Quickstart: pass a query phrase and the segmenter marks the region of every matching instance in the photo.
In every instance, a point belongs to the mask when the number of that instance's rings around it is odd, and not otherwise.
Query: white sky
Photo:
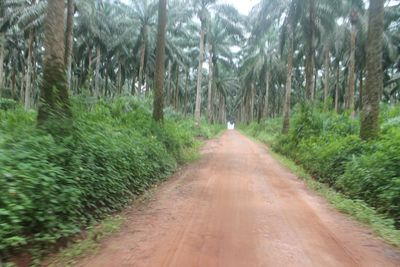
[[[259,0],[218,0],[218,3],[224,3],[233,5],[238,11],[244,15],[248,15],[250,11],[255,4],[259,2]],[[130,0],[122,0],[123,3],[129,4]]]
[[[217,2],[221,3],[225,3],[233,5],[239,12],[245,15],[249,15],[248,14],[254,5],[260,1],[258,0],[220,0]]]

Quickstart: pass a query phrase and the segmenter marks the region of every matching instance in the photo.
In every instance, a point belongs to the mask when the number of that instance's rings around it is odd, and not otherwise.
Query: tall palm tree
[[[75,7],[74,0],[68,0],[67,3],[67,17],[66,28],[65,49],[64,62],[66,67],[68,88],[71,89],[71,79],[72,57],[73,39],[74,19]]]
[[[132,11],[132,15],[136,17],[139,23],[140,33],[137,40],[135,47],[139,46],[139,61],[138,84],[139,86],[138,89],[139,94],[142,90],[140,89],[144,82],[145,73],[145,69],[147,61],[146,55],[148,55],[150,50],[149,44],[153,28],[155,25],[156,14],[157,8],[157,3],[152,0],[142,0],[138,1],[132,1],[133,7]]]
[[[44,61],[43,82],[41,93],[38,116],[38,123],[50,132],[57,135],[62,135],[70,130],[71,124],[69,121],[71,117],[65,71],[64,58],[65,43],[64,42],[64,0],[48,0],[47,15],[45,25],[45,39],[44,43],[45,47]]]
[[[350,110],[354,117],[355,100],[354,102],[355,86],[355,77],[356,55],[356,47],[357,29],[357,25],[360,20],[360,15],[362,14],[364,7],[364,2],[361,0],[349,0],[347,4],[346,12],[350,13],[349,14],[349,19],[351,27],[350,50],[348,72],[348,87],[346,101],[346,108]]]
[[[243,30],[243,21],[242,17],[236,9],[229,5],[219,5],[214,7],[218,12],[210,18],[208,25],[207,37],[208,49],[208,59],[209,71],[208,76],[207,109],[207,116],[208,122],[212,122],[213,107],[212,102],[213,91],[215,88],[215,80],[219,77],[215,77],[220,73],[217,70],[219,62],[229,67],[230,67],[234,64],[232,60],[234,56],[231,50],[231,46],[237,46],[244,41]]]
[[[195,124],[198,128],[200,124],[201,108],[201,96],[202,74],[202,70],[204,59],[205,41],[205,37],[207,29],[207,24],[209,21],[210,16],[209,7],[215,4],[216,0],[195,0],[195,5],[197,12],[201,25],[200,33],[199,56],[197,74],[196,92],[195,111]]]
[[[369,0],[369,6],[368,26],[367,47],[366,46],[367,53],[366,62],[367,74],[365,95],[363,97],[363,106],[361,120],[360,137],[365,140],[373,139],[377,137],[379,133],[379,123],[378,119],[379,115],[379,110],[380,94],[383,89],[382,51],[383,44],[382,43],[382,39],[384,27],[384,0]]]
[[[158,19],[158,32],[157,36],[156,59],[155,82],[155,88],[153,110],[153,117],[155,121],[162,122],[163,120],[163,97],[164,75],[165,40],[167,21],[167,0],[159,0]]]

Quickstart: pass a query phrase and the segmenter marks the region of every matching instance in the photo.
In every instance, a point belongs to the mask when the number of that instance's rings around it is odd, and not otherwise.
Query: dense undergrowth
[[[359,137],[359,119],[353,119],[347,114],[338,114],[331,112],[325,112],[321,109],[302,106],[297,106],[291,119],[291,125],[289,133],[285,135],[280,134],[281,128],[281,119],[270,119],[259,124],[255,123],[243,127],[245,132],[270,145],[275,151],[292,159],[299,164],[317,180],[326,184],[338,191],[357,201],[363,201],[391,220],[391,224],[400,229],[400,106],[392,107],[382,106],[381,111],[381,133],[379,139],[368,142],[362,141]]]
[[[57,141],[50,135],[36,128],[36,112],[28,113],[17,107],[0,110],[0,252],[4,258],[11,252],[16,253],[18,249],[30,247],[43,248],[63,238],[79,232],[81,228],[111,213],[120,210],[135,197],[166,177],[176,168],[177,164],[183,163],[193,157],[193,149],[198,143],[196,136],[211,137],[221,130],[221,126],[208,126],[203,122],[201,129],[195,129],[193,121],[171,111],[167,113],[165,121],[162,126],[151,120],[150,104],[130,99],[120,99],[111,103],[103,102],[93,105],[86,105],[76,99],[73,104],[74,130],[72,136]]]

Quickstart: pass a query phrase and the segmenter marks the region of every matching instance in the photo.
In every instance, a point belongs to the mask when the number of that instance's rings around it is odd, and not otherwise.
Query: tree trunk
[[[135,95],[136,89],[135,90],[136,75],[136,71],[134,68],[133,72],[132,77],[131,94],[131,95]]]
[[[185,95],[184,99],[183,112],[186,117],[187,113],[188,103],[189,87],[189,69],[187,69],[186,72],[185,90]]]
[[[101,55],[101,51],[99,46],[97,46],[96,51],[96,64],[95,81],[95,97],[98,98],[99,98],[100,94],[100,69]]]
[[[213,78],[213,64],[212,55],[213,57],[212,49],[212,45],[210,44],[208,45],[209,55],[209,72],[208,91],[207,112],[207,119],[210,124],[212,120],[212,96]]]
[[[170,106],[172,97],[171,98],[172,92],[171,94],[172,78],[172,64],[171,60],[168,60],[168,68],[167,73],[168,71],[167,82],[166,99],[166,105],[169,106]]]
[[[250,112],[249,115],[250,115],[249,120],[250,123],[253,122],[254,118],[255,99],[255,85],[253,81],[251,84],[250,98],[249,111]]]
[[[269,68],[266,73],[266,77],[265,81],[266,85],[265,90],[264,107],[263,110],[262,117],[266,119],[269,115],[269,89],[270,77]]]
[[[117,79],[117,84],[118,90],[117,90],[119,95],[123,94],[122,93],[122,68],[121,63],[118,64]]]
[[[326,50],[324,66],[325,73],[324,78],[324,105],[325,109],[328,109],[329,87],[329,79],[330,75],[329,71],[330,59],[330,52],[328,47]]]
[[[198,71],[197,80],[196,91],[195,112],[195,117],[194,115],[195,121],[195,126],[198,127],[200,126],[201,106],[201,93],[202,73],[203,60],[204,48],[205,26],[204,23],[202,23],[200,35],[200,47]]]
[[[348,79],[348,87],[346,104],[346,108],[349,109],[353,117],[354,117],[355,113],[354,112],[354,96],[355,76],[355,59],[356,39],[356,25],[352,23],[351,38],[351,43],[350,58],[349,62]]]
[[[4,89],[3,87],[4,81],[4,71],[3,67],[4,61],[4,54],[5,40],[4,35],[1,31],[0,33],[0,98],[2,95],[2,93]]]
[[[74,15],[74,0],[68,0],[67,5],[67,16],[66,29],[65,50],[64,62],[66,67],[68,89],[71,90],[71,82],[72,76],[71,78],[72,60],[73,38]]]
[[[363,104],[362,98],[363,100],[363,92],[364,90],[363,85],[364,87],[363,80],[363,71],[361,68],[359,79],[359,84],[360,82],[359,89],[359,109],[361,112]]]
[[[33,52],[34,34],[33,30],[29,31],[28,49],[27,66],[25,76],[25,85],[24,104],[25,110],[29,110],[31,107],[32,87],[31,75],[32,73],[32,56]]]
[[[143,81],[143,77],[145,61],[146,48],[147,40],[148,29],[148,25],[144,25],[143,27],[143,31],[142,42],[140,50],[140,58],[139,77],[139,89],[138,87],[139,92],[137,93],[141,94]]]
[[[179,109],[179,64],[177,67],[176,74],[175,91],[174,97],[175,95],[174,105],[175,111],[178,111]]]
[[[336,113],[339,113],[339,105],[340,83],[340,65],[339,63],[337,64],[336,75],[335,98],[335,109]]]
[[[45,22],[45,34],[44,45],[45,49],[43,67],[43,78],[40,102],[38,116],[38,123],[54,135],[64,135],[70,132],[72,124],[71,120],[72,116],[70,110],[69,99],[65,72],[64,57],[65,50],[64,35],[64,0],[48,0],[47,14]]]
[[[164,102],[163,97],[164,75],[165,48],[165,40],[167,20],[167,0],[159,0],[158,9],[158,29],[157,38],[156,57],[155,82],[154,98],[153,107],[153,117],[155,121],[159,122],[163,122],[164,117],[163,110],[163,106]]]
[[[293,59],[293,38],[294,38],[292,29],[289,29],[289,34],[290,34],[288,42],[288,50],[287,77],[286,82],[285,97],[283,115],[283,124],[282,133],[286,135],[289,131],[290,123],[290,108],[291,102],[290,104],[291,92],[292,75]]]
[[[307,40],[309,41],[308,45],[308,49],[306,59],[306,68],[305,66],[306,72],[306,100],[313,103],[314,89],[315,86],[314,81],[315,51],[314,46],[315,32],[314,28],[315,22],[315,0],[309,0],[309,20],[310,38]]]
[[[17,94],[16,89],[16,70],[15,66],[12,67],[11,82],[12,98],[16,99]]]
[[[383,89],[382,53],[382,45],[384,14],[384,0],[370,0],[368,24],[367,42],[366,51],[367,52],[366,59],[366,69],[367,69],[365,93],[363,97],[363,105],[361,121],[360,137],[365,140],[369,140],[378,137],[379,131],[379,111],[380,93]]]

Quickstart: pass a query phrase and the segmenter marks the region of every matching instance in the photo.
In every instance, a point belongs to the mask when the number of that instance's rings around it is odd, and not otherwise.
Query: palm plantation
[[[274,150],[299,164],[318,181],[349,198],[363,203],[388,221],[389,228],[397,232],[400,226],[399,154],[400,144],[400,5],[397,1],[373,0],[261,0],[254,4],[248,15],[235,8],[234,1],[188,0],[2,0],[0,4],[0,182],[0,260],[8,260],[27,247],[46,250],[59,240],[70,237],[108,215],[120,210],[173,172],[177,166],[194,159],[199,139],[209,138],[221,131],[227,122],[235,122],[242,132],[268,144]]]

